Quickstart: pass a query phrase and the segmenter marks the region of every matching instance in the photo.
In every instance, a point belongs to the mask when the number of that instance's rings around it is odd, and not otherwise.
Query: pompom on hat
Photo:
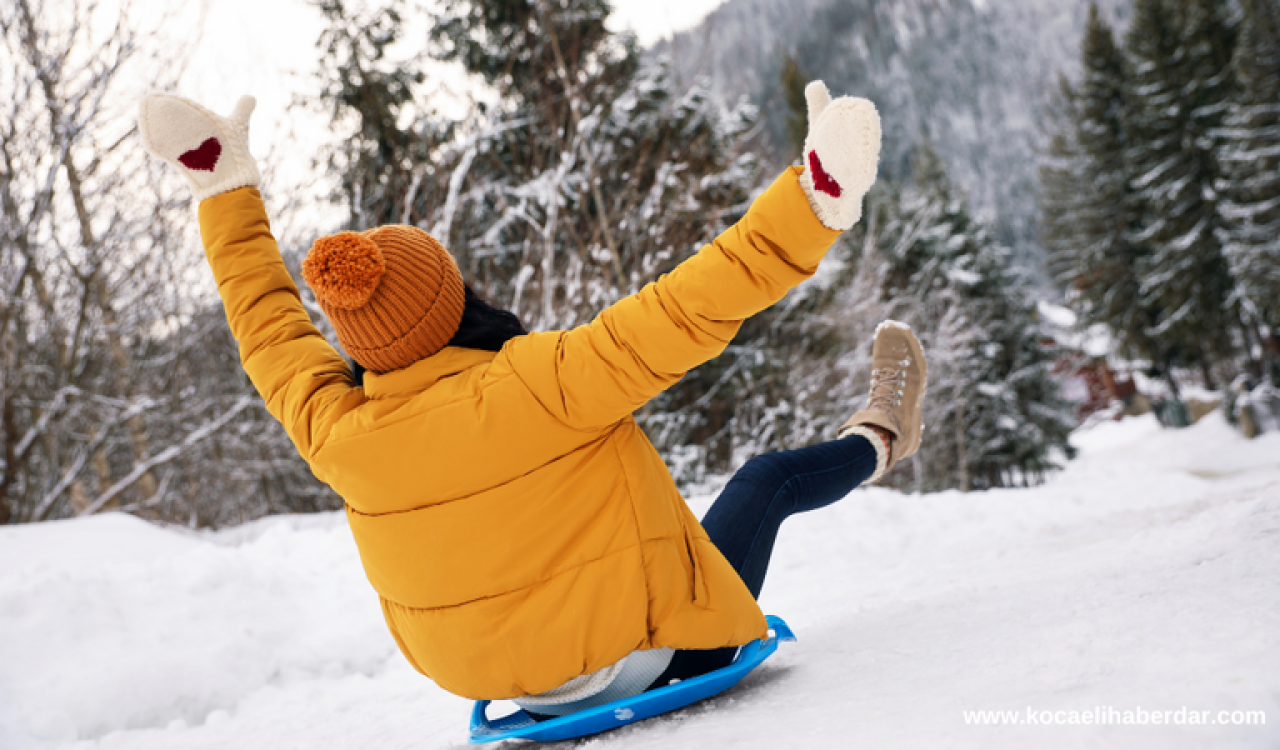
[[[302,265],[303,276],[331,321],[344,348],[360,365],[377,374],[404,368],[443,349],[459,328],[464,306],[464,285],[455,261],[439,242],[422,230],[410,226],[390,225],[363,232],[342,232],[316,240]]]

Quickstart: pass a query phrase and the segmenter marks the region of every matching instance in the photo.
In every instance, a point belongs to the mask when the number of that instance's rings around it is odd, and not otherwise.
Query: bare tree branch
[[[153,468],[164,464],[180,456],[184,451],[211,436],[252,403],[255,398],[246,395],[239,398],[231,408],[218,417],[191,431],[181,443],[169,447],[157,454],[137,464],[131,472],[105,491],[78,515],[87,515],[95,513],[122,492],[145,475]]]

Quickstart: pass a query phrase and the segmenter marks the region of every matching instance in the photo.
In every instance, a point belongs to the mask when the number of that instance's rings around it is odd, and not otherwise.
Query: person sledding
[[[566,331],[526,332],[515,316],[484,303],[468,287],[447,249],[420,228],[394,225],[318,238],[304,261],[303,274],[362,378],[312,325],[271,234],[247,137],[254,100],[245,96],[228,119],[172,94],[150,94],[140,107],[140,131],[147,149],[179,169],[194,189],[204,245],[246,373],[316,475],[344,498],[347,518],[391,633],[408,662],[447,691],[476,700],[511,699],[540,717],[564,715],[718,669],[731,661],[736,647],[766,636],[767,623],[757,604],[780,523],[790,515],[831,504],[917,452],[927,368],[919,343],[907,327],[887,322],[876,331],[869,399],[828,443],[751,458],[733,477],[700,523],[687,507],[660,456],[631,415],[689,370],[722,353],[745,319],[773,304],[812,274],[839,235],[860,220],[863,197],[875,180],[880,145],[879,117],[870,101],[830,97],[819,81],[807,88],[810,128],[801,165],[787,169],[755,200],[743,218],[665,276],[603,310],[591,323]]]

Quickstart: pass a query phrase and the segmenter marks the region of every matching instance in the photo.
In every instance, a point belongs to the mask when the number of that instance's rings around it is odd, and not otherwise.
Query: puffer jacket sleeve
[[[319,449],[337,419],[364,400],[362,389],[356,388],[348,365],[311,322],[272,235],[260,192],[253,188],[243,188],[206,199],[199,206],[200,227],[206,254],[214,274],[232,333],[239,345],[242,364],[269,411],[280,422],[303,457],[309,459]]]
[[[745,217],[664,277],[604,310],[594,321],[569,331],[532,334],[512,340],[502,354],[543,406],[569,425],[582,429],[600,428],[617,422],[678,381],[685,372],[720,354],[737,333],[744,319],[777,302],[792,288],[812,275],[839,233],[823,226],[815,216],[799,182],[800,167],[791,167],[754,201]]]

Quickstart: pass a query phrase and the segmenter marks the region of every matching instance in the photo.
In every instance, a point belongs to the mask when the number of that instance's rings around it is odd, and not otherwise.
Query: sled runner
[[[677,709],[718,694],[732,687],[775,652],[780,641],[796,641],[795,636],[783,619],[768,615],[769,635],[766,639],[751,642],[742,647],[731,664],[718,670],[630,697],[568,715],[539,722],[522,710],[492,721],[485,714],[490,701],[476,701],[471,718],[470,743],[479,744],[517,738],[545,742],[564,740],[606,731]]]

